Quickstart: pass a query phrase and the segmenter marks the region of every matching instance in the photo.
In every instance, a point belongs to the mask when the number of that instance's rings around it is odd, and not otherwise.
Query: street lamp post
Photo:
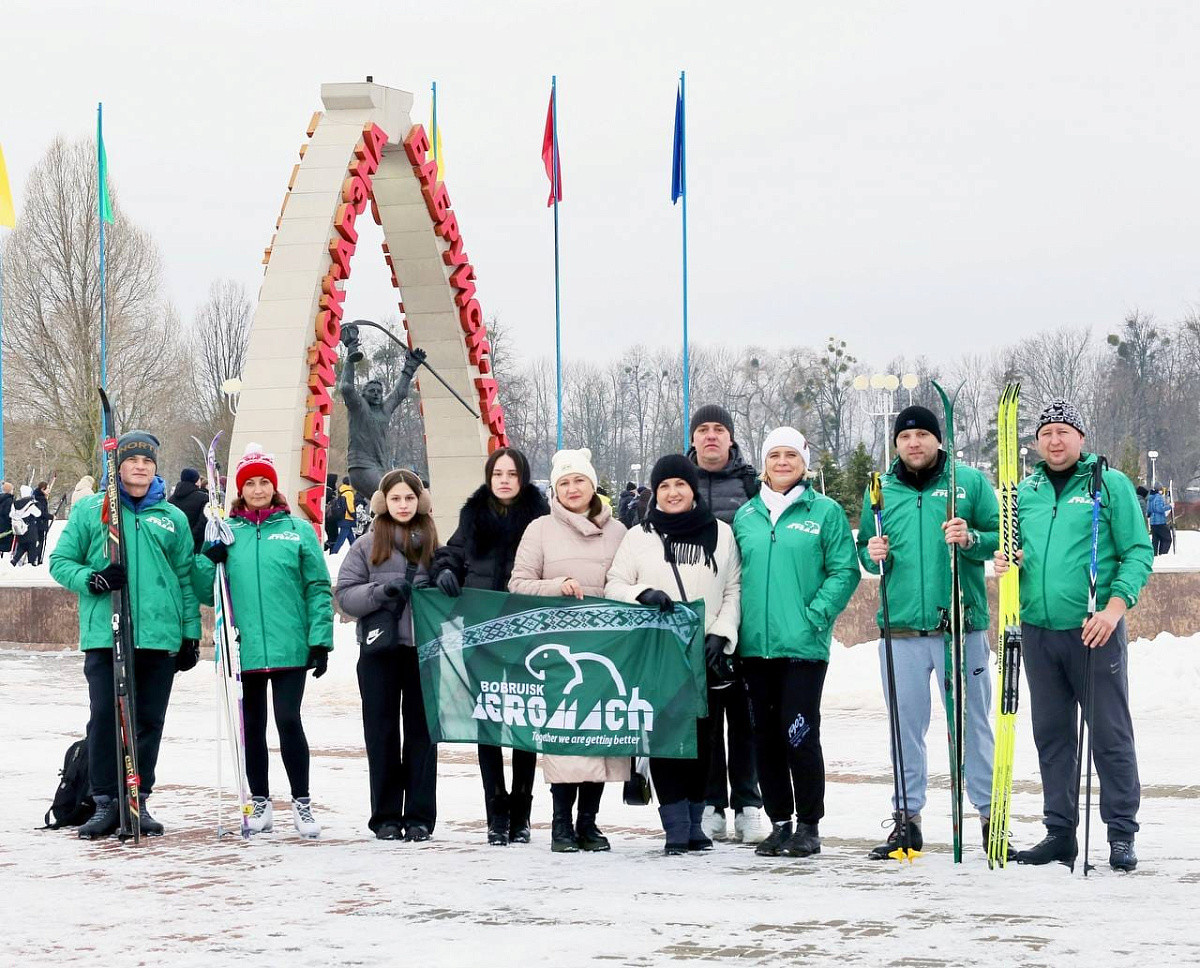
[[[854,389],[861,392],[875,391],[877,405],[881,406],[882,410],[872,410],[866,405],[862,406],[864,413],[873,419],[884,418],[885,468],[890,464],[891,436],[888,423],[900,412],[895,410],[894,392],[901,386],[908,391],[909,405],[912,405],[912,392],[919,384],[919,378],[913,374],[905,374],[901,377],[891,374],[878,373],[868,377],[864,374],[856,377],[852,383]]]
[[[1156,483],[1156,463],[1160,453],[1156,450],[1151,450],[1146,453],[1151,462],[1151,489],[1153,489]]]
[[[1028,447],[1021,447],[1019,452],[1022,460],[1022,477],[1028,476],[1026,461],[1028,453]]]
[[[643,465],[640,463],[633,463],[630,465],[630,469],[634,474],[637,486],[641,487],[640,472]]]

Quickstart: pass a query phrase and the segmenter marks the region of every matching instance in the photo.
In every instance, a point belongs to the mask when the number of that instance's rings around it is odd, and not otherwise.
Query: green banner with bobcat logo
[[[413,593],[413,613],[423,697],[432,741],[480,743],[555,754],[603,756],[626,755],[684,758],[696,757],[696,719],[707,715],[706,677],[703,656],[703,603],[678,604],[673,612],[599,599],[550,598],[465,589],[457,599],[427,588]]]

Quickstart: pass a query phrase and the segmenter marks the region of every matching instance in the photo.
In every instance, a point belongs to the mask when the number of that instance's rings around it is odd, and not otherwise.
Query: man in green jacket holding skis
[[[981,472],[964,464],[957,464],[957,517],[947,521],[950,458],[941,447],[941,429],[936,416],[924,406],[911,406],[898,413],[893,430],[897,456],[883,479],[883,534],[878,536],[867,490],[857,543],[859,558],[864,568],[878,575],[881,561],[886,563],[900,740],[904,764],[907,817],[902,802],[893,802],[894,827],[888,838],[869,853],[871,859],[886,859],[906,842],[917,851],[924,845],[919,821],[927,790],[926,737],[931,717],[930,677],[945,704],[945,618],[950,596],[950,545],[960,546],[959,570],[964,612],[965,712],[964,772],[967,796],[980,815],[985,848],[988,840],[994,741],[990,722],[989,617],[983,565],[998,547],[998,502],[993,488]],[[881,634],[879,650],[885,701],[888,689],[881,606],[878,618]]]
[[[1103,469],[1098,536],[1095,615],[1088,615],[1093,516],[1092,479],[1098,456],[1084,452],[1084,423],[1076,406],[1058,398],[1044,408],[1037,425],[1037,446],[1043,459],[1018,488],[1018,508],[1022,549],[1018,554],[1024,663],[1030,692],[1032,723],[1043,785],[1045,840],[1016,856],[1019,863],[1041,865],[1056,861],[1073,866],[1077,853],[1079,755],[1077,714],[1084,698],[1087,650],[1092,648],[1091,728],[1095,763],[1100,782],[1100,816],[1107,826],[1111,868],[1130,872],[1138,865],[1134,849],[1140,788],[1128,694],[1126,611],[1135,605],[1152,569],[1151,547],[1133,484],[1119,470]],[[1006,571],[1009,563],[999,552],[995,558],[998,574]]]
[[[185,514],[166,500],[164,480],[156,474],[159,441],[145,431],[131,431],[118,439],[117,454],[124,565],[109,562],[107,512],[104,490],[77,503],[49,561],[53,579],[79,596],[80,641],[90,701],[88,740],[90,791],[97,807],[94,816],[78,830],[82,839],[109,837],[119,825],[119,793],[115,722],[111,593],[124,588],[129,597],[134,653],[134,683],[141,833],[152,836],[163,834],[163,825],[150,815],[144,803],[154,787],[156,762],[175,672],[193,667],[197,658],[201,627],[198,603],[192,587],[193,541]]]

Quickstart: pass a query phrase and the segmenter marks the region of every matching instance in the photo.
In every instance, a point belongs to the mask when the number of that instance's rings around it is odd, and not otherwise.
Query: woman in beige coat
[[[519,544],[508,587],[512,593],[546,596],[603,597],[607,571],[626,531],[596,494],[597,480],[589,449],[559,451],[552,460],[550,514],[530,522]],[[542,761],[544,778],[550,783],[553,801],[552,852],[609,851],[610,843],[595,824],[604,784],[629,779],[630,757],[544,755]],[[578,797],[578,821],[573,821],[573,808]]]

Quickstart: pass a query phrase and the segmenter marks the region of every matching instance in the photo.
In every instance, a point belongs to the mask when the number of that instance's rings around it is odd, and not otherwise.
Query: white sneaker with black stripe
[[[292,803],[292,810],[294,825],[297,832],[304,838],[315,839],[319,837],[321,830],[320,824],[314,819],[311,807],[311,797],[293,798]]]
[[[267,798],[255,796],[252,800],[252,810],[247,822],[248,829],[252,834],[273,830],[273,809],[271,801]]]

